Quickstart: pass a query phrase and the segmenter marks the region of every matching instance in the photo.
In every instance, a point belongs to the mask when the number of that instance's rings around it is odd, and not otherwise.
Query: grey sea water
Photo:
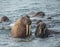
[[[39,20],[40,19],[44,21],[47,25],[48,28],[56,31],[60,32],[60,0],[0,0],[0,18],[5,15],[8,17],[10,17],[8,18],[12,21],[7,23],[2,22],[4,23],[0,23],[0,29],[2,29],[2,27],[6,27],[6,29],[4,30],[0,30],[0,47],[60,47],[60,34],[56,35],[53,35],[53,37],[46,38],[44,39],[38,38],[34,38],[34,36],[33,36],[29,39],[22,39],[12,38],[10,35],[10,30],[7,29],[10,28],[5,26],[9,25],[8,26],[13,23],[20,17],[23,15],[30,13],[28,12],[37,11],[42,11],[46,13],[46,16],[42,18],[38,17],[40,18],[34,17],[30,19],[33,21],[32,26],[32,30],[30,31],[34,32],[36,28],[34,24],[33,23],[37,22],[33,20],[35,20],[35,19]],[[52,17],[52,19],[50,20],[47,19],[47,17]]]

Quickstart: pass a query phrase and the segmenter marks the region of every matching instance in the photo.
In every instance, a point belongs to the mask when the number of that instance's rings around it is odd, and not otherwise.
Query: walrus
[[[20,19],[20,17],[16,22],[12,28],[11,33],[13,37],[18,38],[23,38],[30,37],[31,33],[30,31],[31,27],[31,21],[29,16],[25,16]]]
[[[41,11],[42,12],[38,12],[33,16],[43,16],[41,17],[45,16],[45,13]]]
[[[45,16],[45,12],[41,11],[36,12],[34,11],[30,12],[28,15],[31,17],[40,17],[38,16],[44,17]]]
[[[36,28],[35,35],[36,37],[39,37],[39,38],[46,38],[49,37],[49,35],[52,35],[52,34],[60,34],[60,32],[56,32],[56,31],[50,30],[47,28],[46,24],[40,20],[38,21],[40,23],[37,24],[37,28]],[[40,21],[40,22],[39,21]]]
[[[43,38],[48,37],[49,33],[47,30],[46,24],[42,22],[40,22],[37,26],[35,33],[35,36],[38,37]]]
[[[10,19],[6,16],[3,16],[0,20],[0,22],[8,22],[9,20]]]

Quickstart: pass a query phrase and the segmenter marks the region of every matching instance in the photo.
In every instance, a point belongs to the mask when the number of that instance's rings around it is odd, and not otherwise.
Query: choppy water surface
[[[60,32],[60,0],[0,0],[0,18],[5,15],[9,17],[10,21],[11,22],[6,23],[2,22],[4,23],[0,23],[0,29],[2,29],[2,27],[6,27],[6,29],[7,30],[2,30],[0,30],[0,47],[60,47],[60,34],[57,35],[53,35],[53,37],[45,38],[46,39],[36,38],[35,39],[34,34],[33,32],[33,36],[30,38],[26,39],[22,39],[12,38],[10,34],[10,30],[8,30],[7,29],[10,29],[10,26],[9,28],[10,24],[11,24],[15,22],[17,18],[18,18],[22,15],[24,15],[32,11],[42,11],[46,13],[46,16],[42,18],[38,17],[40,18],[36,17],[31,18],[32,22],[33,20],[32,26],[32,30],[30,31],[34,32],[35,30],[36,29],[35,24],[38,19],[39,21],[39,19],[44,20],[42,21],[46,23],[48,28],[53,30],[58,31]],[[46,18],[51,16],[53,18],[50,20]],[[35,21],[36,18],[37,20]]]

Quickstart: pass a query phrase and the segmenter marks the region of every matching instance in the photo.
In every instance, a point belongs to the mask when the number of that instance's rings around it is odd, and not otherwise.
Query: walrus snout
[[[28,20],[27,24],[30,25],[31,25],[32,21],[31,23],[31,20]]]

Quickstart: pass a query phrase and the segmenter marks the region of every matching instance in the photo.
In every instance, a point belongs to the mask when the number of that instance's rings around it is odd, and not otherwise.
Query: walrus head
[[[29,16],[25,16],[21,18],[22,25],[23,24],[26,28],[26,36],[29,35],[30,35],[31,23],[30,17]]]
[[[5,21],[3,22],[9,21],[9,20],[7,16],[3,16],[1,19],[1,21]]]
[[[41,17],[45,16],[45,13],[41,11],[42,12],[38,12],[33,16],[43,16]]]
[[[45,23],[41,22],[39,22],[37,26],[37,27],[35,35],[38,37],[39,37],[43,38],[47,36],[47,28]]]
[[[46,24],[42,22],[41,21],[38,25],[39,31],[40,33],[44,33],[45,35]]]
[[[39,22],[38,20],[36,24],[38,25],[41,21],[42,23],[42,20],[39,20]]]

